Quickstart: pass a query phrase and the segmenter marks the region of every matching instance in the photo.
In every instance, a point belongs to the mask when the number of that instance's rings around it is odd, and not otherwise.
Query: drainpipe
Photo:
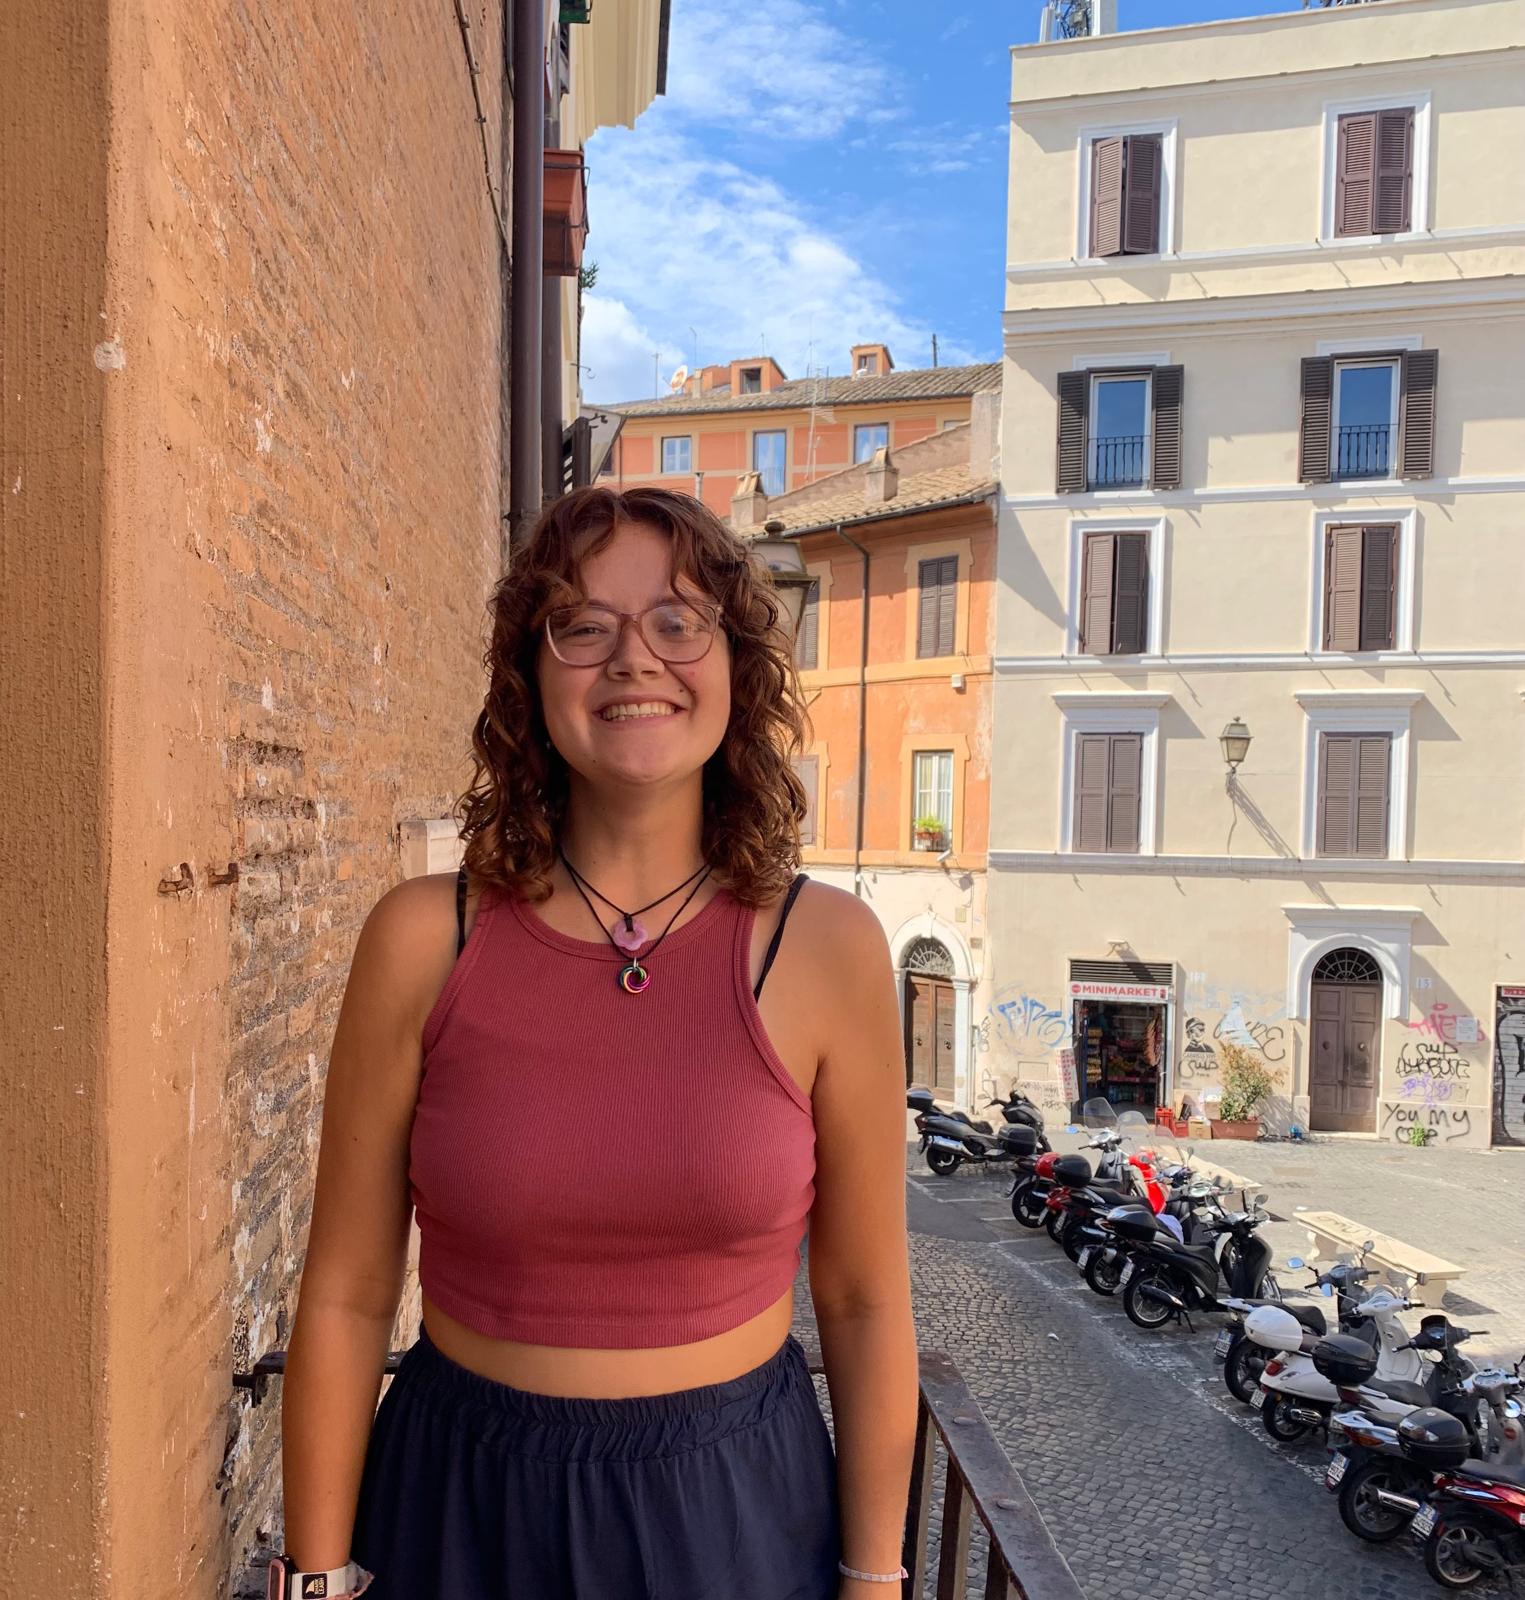
[[[558,276],[542,277],[542,351],[541,408],[542,498],[548,500],[558,497],[562,491],[563,476],[562,361],[562,279]],[[560,147],[561,101],[559,95],[546,107],[544,141],[545,148]],[[555,49],[560,53],[559,33]]]
[[[856,818],[853,866],[853,893],[862,898],[861,857],[864,839],[866,784],[866,671],[868,660],[869,617],[869,550],[845,532],[839,522],[833,530],[839,538],[859,551],[862,557],[861,643],[858,685],[859,693]]]
[[[510,336],[510,461],[509,538],[516,547],[542,503],[541,451],[544,125],[545,112],[544,63],[545,39],[544,0],[513,0],[513,61],[512,276]]]

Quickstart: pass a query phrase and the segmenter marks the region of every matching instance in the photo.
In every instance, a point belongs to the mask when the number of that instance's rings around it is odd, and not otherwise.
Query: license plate
[[[1267,1398],[1267,1391],[1262,1387],[1258,1387],[1251,1396],[1250,1403],[1253,1408],[1258,1410],[1264,1406]]]
[[[1334,1457],[1327,1467],[1325,1480],[1327,1488],[1332,1489],[1336,1488],[1342,1480],[1348,1467],[1349,1462],[1348,1458],[1342,1454]]]
[[[1232,1329],[1224,1329],[1219,1332],[1214,1345],[1214,1355],[1221,1360],[1226,1355],[1232,1344],[1234,1335]]]
[[[1438,1513],[1433,1505],[1424,1505],[1413,1519],[1410,1526],[1411,1531],[1416,1538],[1422,1540],[1427,1539],[1433,1530],[1438,1520]]]
[[[1134,1275],[1135,1265],[1134,1261],[1128,1261],[1122,1269],[1119,1280],[1121,1286],[1129,1283]]]
[[[1078,1259],[1078,1266],[1081,1271],[1085,1270],[1094,1253],[1093,1247],[1087,1246],[1081,1250]]]

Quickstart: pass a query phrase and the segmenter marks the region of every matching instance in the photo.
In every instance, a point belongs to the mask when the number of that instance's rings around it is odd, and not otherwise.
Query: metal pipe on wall
[[[509,540],[516,545],[542,504],[542,379],[543,227],[545,80],[545,0],[513,0],[513,52],[512,287],[510,337],[510,455]]]
[[[837,536],[859,551],[862,557],[861,638],[859,673],[856,819],[853,864],[853,893],[862,898],[861,859],[864,837],[866,787],[866,673],[869,649],[869,595],[870,551],[845,532],[840,522],[833,529]]]

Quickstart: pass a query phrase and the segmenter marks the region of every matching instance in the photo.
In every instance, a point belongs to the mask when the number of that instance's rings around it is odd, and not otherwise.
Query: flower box
[[[575,276],[581,266],[587,230],[586,177],[583,153],[580,149],[548,149],[544,151],[543,217],[544,221],[544,275]]]
[[[1234,1139],[1252,1141],[1258,1138],[1260,1125],[1258,1119],[1241,1120],[1211,1119],[1212,1137],[1215,1139]]]

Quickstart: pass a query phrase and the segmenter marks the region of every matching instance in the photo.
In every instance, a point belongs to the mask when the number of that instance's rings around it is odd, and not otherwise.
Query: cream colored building
[[[1221,1087],[1223,1040],[1246,1045],[1276,1078],[1271,1121],[1413,1143],[1525,1143],[1525,378],[1525,7],[1516,0],[1380,0],[1367,4],[1019,47],[1014,50],[988,912],[996,987],[985,1047],[1013,1069],[1074,1058],[1078,1090],[1150,1109]],[[1251,743],[1231,775],[1221,735],[1237,719]]]

